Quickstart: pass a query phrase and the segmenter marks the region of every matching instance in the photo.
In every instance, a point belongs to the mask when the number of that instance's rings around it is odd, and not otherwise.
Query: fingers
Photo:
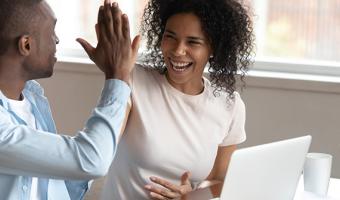
[[[114,32],[113,28],[114,29],[113,25],[112,21],[113,23],[113,18],[111,10],[111,1],[107,0],[105,0],[104,5],[103,16],[104,14],[104,21],[107,33],[108,38],[111,39],[113,36],[114,38]]]
[[[129,21],[126,15],[123,15],[117,3],[111,3],[111,0],[105,0],[104,5],[99,8],[98,15],[98,21],[95,27],[98,43],[95,49],[85,41],[79,40],[79,42],[84,48],[86,50],[90,57],[105,74],[106,79],[115,78],[128,82],[131,70],[132,70],[136,59],[138,50],[140,43],[140,35],[134,38],[133,42],[131,42],[130,35]]]
[[[152,199],[159,200],[166,200],[169,199],[159,194],[152,192],[150,192],[150,195]]]
[[[191,186],[190,180],[191,174],[191,173],[187,171],[187,172],[184,173],[181,178],[181,185],[190,185]]]
[[[151,181],[164,187],[165,188],[166,188],[172,191],[178,192],[180,191],[180,187],[169,182],[165,180],[155,177],[150,177],[150,179]]]
[[[103,17],[104,19],[103,14],[104,6],[100,6],[98,11],[97,24],[96,23],[95,28],[97,40],[98,42],[100,39],[100,30],[99,23],[100,25],[103,21]]]
[[[133,55],[133,58],[136,59],[138,52],[139,46],[140,48],[141,37],[142,36],[138,35],[133,39],[131,46],[133,53],[132,51]]]
[[[104,10],[104,6],[100,6],[98,11],[97,24],[101,23],[103,21],[103,17],[102,12]]]
[[[105,17],[104,13],[105,8],[102,6],[101,6],[98,13],[98,23],[96,25],[96,32],[98,40],[99,43],[103,43],[104,44],[109,41],[107,34],[105,22]]]
[[[104,5],[105,6],[101,6],[98,15],[98,20],[97,24],[101,24],[104,23],[105,27],[106,35],[109,41],[124,37],[124,39],[128,39],[129,44],[130,42],[130,31],[128,18],[126,14],[123,15],[122,12],[119,7],[117,2],[115,2],[111,4],[111,0],[105,0]],[[104,27],[103,27],[99,29],[102,31]]]
[[[150,191],[150,196],[155,199],[160,199],[175,198],[180,196],[176,193],[169,190],[165,188],[162,188],[150,185],[146,185],[145,188],[146,189],[149,191]]]
[[[130,27],[128,17],[126,14],[123,14],[122,17],[122,31],[123,37],[124,37],[128,39],[130,39]]]
[[[97,39],[98,42],[100,40],[99,35],[100,34],[99,31],[99,26],[97,23],[95,26],[95,30]]]
[[[119,7],[118,4],[119,3],[114,2],[111,9],[111,13],[113,18],[113,25],[115,33],[118,37],[121,37],[123,35],[122,30],[122,12]]]
[[[95,49],[94,47],[85,40],[80,38],[76,38],[78,39],[76,40],[83,48],[91,59],[93,58],[93,53]]]
[[[185,194],[191,191],[192,191],[190,180],[191,174],[190,172],[186,172],[182,175],[181,180],[181,184],[180,186],[173,184],[172,183],[168,181],[154,176],[150,177],[150,180],[153,182],[163,187],[159,187],[151,185],[152,184],[145,185],[145,189],[146,189],[150,192],[150,196],[154,199],[158,199],[175,198]]]

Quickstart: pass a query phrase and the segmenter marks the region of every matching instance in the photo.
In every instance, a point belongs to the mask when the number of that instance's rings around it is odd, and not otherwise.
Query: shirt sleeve
[[[0,106],[0,173],[5,174],[29,176],[58,179],[63,179],[68,180],[72,179],[79,180],[87,180],[99,177],[104,176],[107,172],[115,154],[121,126],[125,117],[127,102],[130,96],[131,91],[128,85],[122,81],[113,79],[106,81],[98,104],[93,110],[83,130],[78,132],[74,137],[35,130],[23,125],[14,124],[9,116],[8,112],[4,108]]]
[[[239,144],[245,141],[246,140],[245,123],[246,116],[245,109],[245,105],[241,98],[239,94],[235,92],[234,105],[234,107],[232,113],[232,119],[227,133],[226,136],[220,146],[227,146],[232,145]]]

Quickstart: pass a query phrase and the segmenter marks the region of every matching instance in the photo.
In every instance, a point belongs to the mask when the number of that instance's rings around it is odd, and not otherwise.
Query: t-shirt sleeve
[[[133,92],[136,80],[136,76],[138,75],[136,71],[137,71],[137,67],[139,67],[138,64],[135,64],[135,65],[130,74],[130,78],[129,83],[130,83],[130,87],[132,91]]]
[[[141,84],[143,84],[143,79],[145,79],[144,74],[145,74],[145,70],[143,66],[137,63],[135,63],[135,65],[130,74],[130,85],[132,94],[133,94],[138,90],[138,86]]]
[[[232,145],[239,144],[245,141],[246,140],[245,125],[246,114],[245,111],[245,105],[239,94],[235,92],[234,106],[232,113],[232,117],[228,132],[227,132],[226,136],[222,142],[219,146],[227,146]]]

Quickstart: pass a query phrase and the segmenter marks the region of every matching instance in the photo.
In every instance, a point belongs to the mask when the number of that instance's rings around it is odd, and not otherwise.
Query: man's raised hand
[[[104,72],[106,79],[111,79],[113,78],[122,80],[128,83],[130,73],[134,66],[136,59],[140,42],[140,35],[136,36],[131,43],[129,21],[127,15],[122,13],[116,2],[113,3],[109,0],[105,0],[104,5],[99,8],[98,15],[98,20],[96,26],[96,31],[98,42],[97,46],[95,48],[85,40],[78,38],[77,40],[82,46],[92,61]]]

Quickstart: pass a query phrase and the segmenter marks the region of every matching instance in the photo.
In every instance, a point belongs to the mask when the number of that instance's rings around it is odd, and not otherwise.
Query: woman
[[[212,180],[223,181],[231,154],[236,149],[236,145],[244,141],[246,137],[244,129],[245,117],[245,109],[244,104],[239,95],[235,90],[235,84],[237,73],[242,71],[242,78],[250,62],[253,46],[252,24],[245,8],[235,0],[151,0],[146,7],[143,17],[142,32],[147,38],[147,46],[150,51],[141,65],[137,65],[131,75],[132,101],[132,106],[124,134],[118,148],[116,157],[111,167],[103,193],[102,199],[170,199],[178,197],[192,190],[201,182],[205,180]],[[209,63],[209,80],[203,76],[204,68]]]

